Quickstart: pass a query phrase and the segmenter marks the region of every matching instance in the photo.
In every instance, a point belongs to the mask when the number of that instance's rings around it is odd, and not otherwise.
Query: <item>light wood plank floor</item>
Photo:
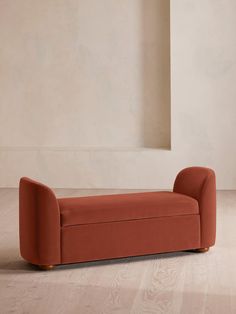
[[[137,314],[148,313],[174,313],[189,314],[200,313],[225,314],[236,313],[236,191],[226,191],[218,192],[217,245],[207,253],[203,254],[180,252],[181,253],[162,254],[145,257],[130,258],[118,260],[88,263],[58,267],[54,270],[48,272],[38,271],[23,261],[19,255],[18,244],[18,191],[14,189],[0,189],[0,313],[39,314],[78,314],[115,313],[120,314],[133,313]],[[99,190],[55,190],[58,196],[67,196],[116,193],[121,191]]]

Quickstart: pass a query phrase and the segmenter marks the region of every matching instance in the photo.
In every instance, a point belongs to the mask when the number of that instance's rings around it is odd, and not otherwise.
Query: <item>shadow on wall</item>
[[[171,145],[171,134],[170,130],[171,126],[170,107],[170,23],[170,0],[143,0],[142,5],[143,29],[142,38],[143,43],[142,48],[142,54],[143,72],[142,76],[143,80],[142,100],[143,116],[143,146],[149,148],[165,148],[170,149]]]

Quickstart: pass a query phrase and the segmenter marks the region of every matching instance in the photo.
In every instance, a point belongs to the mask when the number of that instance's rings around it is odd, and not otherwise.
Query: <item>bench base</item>
[[[44,270],[46,271],[51,270],[56,266],[54,265],[36,265],[40,270]],[[209,248],[201,248],[197,249],[191,250],[192,252],[201,253],[205,253],[209,251]]]

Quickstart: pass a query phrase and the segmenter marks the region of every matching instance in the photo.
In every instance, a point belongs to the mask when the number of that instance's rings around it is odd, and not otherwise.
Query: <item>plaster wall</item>
[[[218,189],[236,189],[235,157],[236,153],[236,85],[236,2],[232,0],[170,0],[171,84],[168,83],[168,36],[160,37],[168,27],[161,30],[158,17],[165,24],[168,19],[160,15],[160,5],[168,1],[140,0],[121,1],[71,0],[45,1],[35,2],[23,1],[0,1],[0,68],[0,186],[17,186],[20,176],[28,176],[41,180],[54,187],[109,188],[171,188],[176,174],[181,168],[194,165],[208,166],[216,169]],[[152,55],[167,51],[164,55],[165,66],[160,70],[161,64]],[[161,81],[157,70],[165,71]],[[160,40],[166,48],[160,50]],[[82,38],[83,46],[75,38]],[[82,11],[77,8],[81,4]],[[96,109],[93,116],[94,104]]]

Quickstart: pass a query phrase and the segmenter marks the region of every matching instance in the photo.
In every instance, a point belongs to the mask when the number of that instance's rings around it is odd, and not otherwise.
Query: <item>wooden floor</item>
[[[151,256],[101,262],[97,262],[57,267],[55,270],[46,272],[37,270],[23,261],[19,255],[18,244],[18,191],[14,189],[0,189],[0,313],[44,314],[97,313],[115,313],[120,314],[133,313],[137,314],[148,313],[171,313],[192,314],[196,313],[221,314],[236,313],[236,191],[230,191],[218,192],[217,245],[207,253],[201,254],[183,252],[171,254],[161,254]],[[71,190],[57,190],[55,194],[59,196],[66,195],[70,196],[94,194],[115,193],[121,191]]]

